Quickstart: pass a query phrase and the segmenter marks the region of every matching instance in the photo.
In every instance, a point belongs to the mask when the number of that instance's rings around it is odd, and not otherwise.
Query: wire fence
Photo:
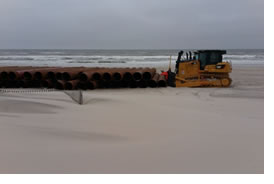
[[[39,93],[50,92],[54,92],[59,91],[61,90],[51,89],[33,89],[29,88],[27,89],[9,88],[2,88],[4,89],[0,89],[0,93]]]
[[[51,89],[33,89],[29,88],[27,89],[9,88],[7,89],[3,88],[1,89],[0,90],[0,94],[10,94],[8,93],[17,94],[31,94],[35,93],[36,94],[41,93],[56,92],[60,92],[64,93],[69,96],[72,100],[81,105],[83,104],[83,95],[82,90],[67,91],[63,90]]]

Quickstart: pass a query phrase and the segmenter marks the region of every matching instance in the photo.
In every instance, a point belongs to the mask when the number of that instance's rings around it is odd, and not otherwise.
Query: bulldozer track
[[[214,73],[203,73],[199,75],[202,77],[200,78],[204,77],[209,78],[218,78],[216,79],[225,78],[229,78],[229,74],[225,73],[226,74]]]

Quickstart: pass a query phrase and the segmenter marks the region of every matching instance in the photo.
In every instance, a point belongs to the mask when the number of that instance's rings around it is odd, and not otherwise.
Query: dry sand
[[[245,67],[235,66],[232,74],[233,84],[231,88],[177,88],[147,89],[99,90],[84,92],[85,104],[81,106],[73,102],[68,96],[61,92],[37,93],[16,93],[0,94],[0,173],[264,173],[264,73],[263,66],[255,66]]]

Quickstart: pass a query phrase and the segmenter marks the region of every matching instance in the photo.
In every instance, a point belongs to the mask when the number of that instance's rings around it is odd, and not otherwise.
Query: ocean
[[[0,50],[0,66],[77,66],[100,67],[167,67],[169,63],[170,56],[172,56],[172,63],[174,64],[177,58],[177,54],[180,50]],[[224,56],[224,60],[232,63],[232,65],[264,65],[264,49],[236,49],[234,50],[227,50],[227,54]]]

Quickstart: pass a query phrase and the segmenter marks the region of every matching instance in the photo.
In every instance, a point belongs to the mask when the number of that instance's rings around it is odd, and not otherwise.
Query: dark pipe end
[[[55,88],[56,86],[56,89],[60,90],[64,90],[64,87],[62,83],[58,82],[57,81]]]
[[[16,73],[14,72],[9,72],[8,77],[10,80],[15,80],[16,78]]]
[[[97,73],[97,72],[93,74],[92,77],[93,80],[100,80],[101,78],[101,77],[100,73]]]
[[[27,81],[21,81],[24,82],[21,85],[24,85],[22,86],[23,88],[28,88],[31,87],[30,82]],[[24,84],[23,84],[24,83]]]
[[[16,81],[7,80],[9,81],[5,81],[5,87],[8,88],[16,88]]]
[[[80,81],[77,85],[77,87],[78,89],[87,90],[87,85],[85,83],[81,82]]]
[[[41,83],[41,87],[45,88],[49,88],[49,82],[47,81],[42,81]]]
[[[7,80],[8,78],[8,73],[4,71],[5,72],[1,72],[1,76],[0,74],[2,80]]]
[[[64,72],[62,75],[63,80],[69,81],[70,79],[71,81],[71,77],[69,73],[68,72]]]
[[[35,72],[34,77],[35,80],[42,80],[42,73],[40,72]]]
[[[127,88],[129,86],[127,81],[124,81],[124,79],[121,83],[121,87],[123,88]]]
[[[0,84],[1,88],[6,88],[7,84],[7,81],[0,81]]]
[[[167,85],[165,81],[162,80],[158,82],[158,86],[161,87],[167,87]]]
[[[139,81],[143,78],[142,77],[141,73],[137,72],[133,74],[133,78],[135,81]]]
[[[130,88],[137,88],[138,87],[136,82],[134,81],[130,81],[129,84],[128,84]]]
[[[16,82],[16,88],[26,88],[26,85],[24,81],[20,80]]]
[[[40,88],[41,86],[40,81],[36,80],[32,80],[31,82],[31,86],[35,88]]]
[[[120,81],[122,77],[120,73],[117,72],[113,74],[113,77],[115,81]]]
[[[82,73],[79,75],[79,79],[82,81],[87,81],[88,80],[88,76],[84,73]]]
[[[64,89],[65,88],[67,90],[72,90],[73,88],[72,84],[69,82],[65,83]]]
[[[110,88],[120,88],[121,86],[121,82],[119,81],[112,81],[110,84]]]
[[[111,88],[111,86],[110,82],[106,81],[103,81],[102,85],[104,89],[105,88]]]
[[[138,86],[141,88],[147,88],[147,84],[146,81],[141,80],[141,81],[138,82]]]
[[[57,72],[55,75],[56,80],[62,80],[62,73],[61,72]]]
[[[98,81],[97,84],[97,88],[101,88],[100,89],[104,88],[104,81]]]
[[[126,72],[123,77],[124,80],[127,81],[128,81],[132,80],[132,74],[130,72]]]
[[[33,79],[32,78],[32,76],[30,72],[24,72],[23,77],[24,75],[24,79],[29,80]]]
[[[149,72],[144,72],[143,77],[143,79],[147,81],[151,79],[152,77],[151,73]]]
[[[154,88],[158,87],[157,86],[157,84],[154,80],[150,80],[152,81],[149,81],[149,85],[148,83],[149,87]]]
[[[111,79],[111,74],[109,73],[104,73],[103,76],[103,80],[108,81],[112,80]]]
[[[87,85],[87,89],[91,90],[95,89],[95,87],[93,83],[92,82],[88,82]]]
[[[54,72],[48,72],[47,74],[47,78],[51,80],[54,80],[55,79],[55,75]]]

